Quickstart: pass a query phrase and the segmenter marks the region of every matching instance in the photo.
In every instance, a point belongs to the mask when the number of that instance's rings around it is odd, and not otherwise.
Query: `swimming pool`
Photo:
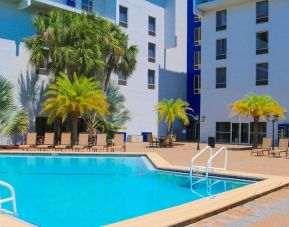
[[[18,217],[34,224],[44,227],[67,227],[80,226],[84,227],[101,226],[175,206],[237,188],[250,184],[249,181],[236,180],[219,178],[211,178],[206,180],[202,177],[194,177],[190,180],[187,174],[159,171],[155,169],[145,156],[136,157],[124,156],[78,156],[24,155],[0,155],[0,179],[13,185],[16,192],[18,211]],[[8,192],[1,188],[0,192],[3,197]]]

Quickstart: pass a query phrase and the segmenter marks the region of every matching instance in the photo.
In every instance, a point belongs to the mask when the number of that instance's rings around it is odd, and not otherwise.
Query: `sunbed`
[[[28,133],[27,132],[26,140],[26,144],[20,145],[19,146],[20,149],[27,150],[36,146],[36,138],[37,134],[35,133],[30,133],[32,132]]]
[[[276,157],[276,156],[280,157],[281,155],[281,153],[285,153],[285,154],[287,158],[288,152],[288,142],[289,142],[287,138],[283,138],[279,140],[279,144],[277,149],[271,150],[269,151],[269,155],[272,155]]]
[[[71,145],[71,133],[62,133],[61,136],[61,142],[60,144],[55,146],[55,149],[59,149],[61,150],[69,148]]]
[[[262,146],[260,148],[256,148],[251,150],[251,155],[256,154],[259,156],[260,155],[264,155],[264,152],[268,152],[268,156],[269,154],[269,152],[272,146],[272,138],[266,137],[263,138]]]
[[[45,150],[49,148],[53,147],[54,143],[54,133],[45,133],[44,138],[44,144],[42,145],[38,145],[35,147],[39,150]]]
[[[120,150],[118,151],[124,152],[125,150],[124,134],[116,134],[118,133],[114,134],[114,143],[110,148],[109,146],[109,151],[114,152],[116,150]]]
[[[97,152],[99,150],[104,152],[105,150],[106,148],[107,150],[107,138],[106,134],[97,134],[97,136],[96,145],[92,146],[92,151],[96,151]]]
[[[80,133],[79,136],[78,144],[73,146],[72,148],[79,151],[81,149],[89,148],[89,137],[88,133]]]

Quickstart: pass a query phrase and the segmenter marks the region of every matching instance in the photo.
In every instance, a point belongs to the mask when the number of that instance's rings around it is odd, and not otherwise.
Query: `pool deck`
[[[248,223],[247,219],[251,214],[240,216],[239,225],[234,215],[227,215],[231,212],[240,213],[240,209],[244,209],[244,206],[249,206],[245,209],[251,209],[255,208],[253,203],[271,196],[271,198],[275,198],[274,194],[279,193],[279,198],[289,185],[289,159],[283,158],[270,158],[266,156],[259,157],[251,156],[249,151],[246,146],[228,146],[229,150],[228,155],[228,171],[216,171],[213,173],[224,176],[233,176],[254,178],[263,180],[259,182],[226,192],[220,194],[214,199],[205,198],[178,206],[156,212],[109,225],[114,227],[129,226],[183,226],[187,225],[192,226],[212,226],[224,214],[230,222],[238,224],[232,226],[248,226],[241,224]],[[127,144],[127,153],[114,153],[114,155],[121,155],[125,154],[138,155],[142,154],[147,156],[154,164],[157,168],[169,170],[188,171],[191,158],[196,154],[196,144],[192,143],[177,144],[172,148],[149,148],[147,143],[138,143],[134,144]],[[22,222],[17,223],[17,221],[6,216],[0,215],[0,227],[21,226],[30,226]],[[0,152],[11,153],[46,153],[33,151],[23,152],[12,150],[1,150]],[[271,222],[266,220],[267,215],[260,216],[263,217],[254,221],[262,223],[264,218],[267,224]],[[276,215],[287,224],[288,219],[280,217],[280,213],[273,212],[272,216]],[[218,157],[215,163],[217,165],[222,163],[222,157]],[[289,193],[283,193],[288,200],[288,209],[289,207]],[[204,164],[206,157],[202,157],[199,164]],[[222,224],[216,226],[231,226],[229,222]],[[65,154],[79,154],[75,152],[64,151]],[[78,152],[82,154],[95,154],[91,152]],[[276,210],[281,205],[276,204]],[[97,154],[108,154],[98,152]],[[246,203],[243,207],[239,205]],[[252,223],[252,219],[249,218]]]

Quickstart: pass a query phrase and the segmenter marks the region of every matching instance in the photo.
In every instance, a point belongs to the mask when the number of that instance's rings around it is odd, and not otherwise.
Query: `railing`
[[[226,147],[223,147],[221,148],[212,156],[208,159],[206,169],[206,178],[208,178],[209,170],[226,170],[227,168],[227,158],[228,152]],[[223,167],[212,167],[212,162],[221,152],[225,152],[225,156],[224,165]]]
[[[223,183],[224,191],[227,191],[227,183],[226,181],[216,180],[212,183],[211,180],[212,179],[202,178],[194,182],[192,181],[192,177],[191,179],[191,192],[196,195],[200,197],[200,198],[204,198],[210,196],[208,197],[212,198],[216,197],[212,194],[212,188],[216,185],[220,185],[218,184]],[[195,185],[201,184],[204,183],[206,185],[206,194],[202,194],[198,192],[194,188]],[[205,191],[202,190],[202,193],[205,193]]]
[[[205,166],[200,165],[196,165],[194,164],[196,160],[199,157],[205,152],[208,151],[210,152],[210,159],[211,159],[213,152],[211,147],[210,146],[206,146],[205,148],[201,150],[198,154],[193,157],[190,164],[190,177],[192,177],[192,173],[194,168],[197,169],[205,169]]]
[[[2,204],[9,202],[12,202],[13,210],[12,214],[16,216],[17,214],[16,200],[15,191],[13,187],[9,184],[5,182],[1,181],[0,182],[0,186],[2,186],[9,189],[11,196],[7,198],[1,199],[0,200],[0,212],[2,209]]]

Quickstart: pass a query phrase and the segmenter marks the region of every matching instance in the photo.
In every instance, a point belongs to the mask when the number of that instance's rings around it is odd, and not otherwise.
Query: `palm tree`
[[[103,86],[105,91],[108,89],[111,78],[112,71],[117,74],[121,74],[126,77],[130,77],[135,70],[136,70],[138,49],[136,45],[128,46],[128,36],[122,32],[118,26],[114,25],[111,28],[111,34],[114,34],[114,42],[104,47],[106,50],[103,51],[104,55],[103,56],[106,62],[104,71],[105,75],[104,85]]]
[[[231,116],[238,116],[249,117],[249,116],[253,118],[254,129],[253,138],[253,148],[256,148],[258,144],[258,125],[260,118],[264,118],[268,115],[274,115],[278,118],[281,119],[285,119],[284,113],[287,111],[276,102],[271,96],[267,95],[261,95],[259,96],[252,93],[251,93],[244,96],[243,99],[235,101],[235,102],[228,107],[232,109]]]
[[[92,79],[94,78],[88,78],[84,76],[79,77],[74,73],[71,80],[65,73],[61,73],[56,79],[55,84],[49,85],[49,91],[44,95],[48,98],[44,103],[42,113],[49,113],[48,119],[48,123],[52,123],[56,117],[61,117],[63,122],[70,114],[72,121],[72,143],[75,144],[77,140],[77,122],[79,117],[83,115],[87,111],[94,111],[101,116],[105,116],[108,112],[108,106],[107,99],[103,92],[100,88],[100,84]]]
[[[182,121],[184,125],[189,125],[189,121],[188,116],[186,111],[192,110],[193,109],[189,108],[189,103],[186,102],[178,98],[175,102],[174,99],[164,99],[157,104],[156,109],[159,114],[159,121],[163,120],[164,119],[168,127],[168,135],[171,135],[173,132],[173,124],[178,117],[181,121]]]
[[[130,113],[128,109],[124,106],[125,100],[125,95],[121,94],[118,86],[114,84],[110,84],[105,94],[107,98],[109,105],[109,114],[104,117],[99,116],[97,113],[89,111],[89,112],[85,114],[85,120],[90,137],[92,139],[98,131],[101,132],[105,132],[110,137],[112,137],[113,133],[118,130],[123,129],[126,123],[126,122],[130,120]]]
[[[36,28],[37,34],[26,39],[25,42],[26,46],[31,50],[30,63],[37,68],[39,68],[43,66],[48,59],[50,61],[49,66],[54,74],[58,75],[60,71],[66,71],[69,76],[72,76],[74,72],[78,75],[94,76],[98,70],[103,69],[104,65],[99,45],[102,43],[97,42],[97,38],[101,35],[99,31],[96,30],[95,23],[98,19],[98,17],[92,14],[79,14],[63,11],[53,10],[48,13],[48,15],[41,14],[41,13],[34,17],[33,22],[33,26]]]
[[[54,74],[58,75],[60,71],[66,71],[70,77],[74,72],[78,75],[84,75],[97,77],[101,81],[103,81],[103,88],[107,91],[112,72],[124,74],[127,78],[133,73],[136,67],[136,60],[138,49],[136,45],[128,46],[128,36],[116,25],[109,21],[94,14],[79,14],[54,10],[47,15],[39,14],[33,19],[33,26],[37,29],[37,34],[25,40],[25,44],[31,51],[30,62],[37,68],[42,67],[49,58],[49,66]]]
[[[13,92],[14,88],[13,84],[9,82],[6,78],[0,75],[0,135],[5,135],[14,136],[26,132],[28,127],[28,115],[26,111],[22,108],[17,107],[15,106],[13,96],[14,96]]]

